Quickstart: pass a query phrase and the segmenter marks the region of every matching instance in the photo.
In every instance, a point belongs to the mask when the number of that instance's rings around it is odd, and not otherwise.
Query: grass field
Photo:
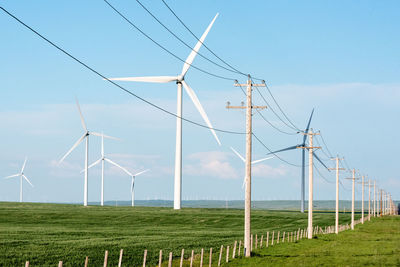
[[[381,218],[373,218],[370,222],[366,222],[364,225],[358,224],[354,231],[349,230],[342,232],[338,235],[333,234],[325,235],[318,235],[317,238],[310,240],[302,240],[296,243],[282,243],[266,249],[255,250],[251,259],[242,258],[235,260],[223,266],[400,266],[400,216],[392,216]]]
[[[103,262],[105,250],[109,250],[109,266],[117,266],[119,250],[124,249],[123,266],[141,266],[144,248],[148,250],[148,261],[153,264],[157,262],[159,250],[164,250],[164,262],[171,250],[178,259],[183,247],[187,258],[193,248],[197,254],[202,247],[207,251],[212,246],[214,252],[218,251],[220,246],[230,244],[243,238],[243,210],[235,209],[194,209],[188,208],[176,211],[170,208],[130,207],[108,207],[53,204],[23,203],[0,203],[0,266],[22,266],[25,261],[29,260],[32,266],[55,266],[59,260],[63,260],[65,266],[73,266],[82,265],[86,256],[89,256],[89,262],[91,266],[100,266]],[[252,212],[252,233],[260,235],[272,230],[293,231],[301,227],[306,227],[308,215],[297,212],[256,210]],[[334,224],[334,213],[322,212],[314,215],[315,224],[322,226]],[[341,223],[348,223],[350,219],[350,214],[341,214]]]

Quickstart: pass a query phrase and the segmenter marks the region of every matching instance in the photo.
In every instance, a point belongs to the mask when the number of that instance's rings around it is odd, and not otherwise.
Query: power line
[[[300,165],[294,164],[280,157],[269,148],[253,133],[252,134],[260,144],[270,152],[270,154],[272,154],[279,159],[284,162],[290,165],[297,167],[303,167]]]
[[[163,0],[162,1],[164,4],[169,10],[177,19],[191,34],[197,41],[201,41],[199,39],[189,28],[178,16],[167,3]],[[242,74],[242,75],[246,76],[248,75],[244,73],[235,68],[220,57],[214,52],[206,45],[203,42],[203,46],[211,53],[222,62],[233,70],[237,72],[236,73]]]
[[[266,122],[272,127],[278,131],[284,134],[291,135],[295,135],[299,133],[295,132],[297,133],[291,133],[284,131],[280,129],[274,125],[262,115],[262,114],[258,109],[256,110],[258,114],[262,117],[262,119]],[[241,85],[239,86],[244,95],[246,96],[246,93]],[[265,101],[267,105],[268,108],[270,108],[270,107],[267,101]],[[256,87],[258,91],[259,91],[257,87]]]
[[[68,52],[45,37],[25,23],[5,9],[0,6],[0,9],[4,11],[8,15],[45,41],[69,57],[95,74],[106,80],[123,91],[153,107],[163,112],[187,122],[203,128],[212,129],[216,131],[232,134],[238,134],[242,135],[247,133],[244,132],[239,132],[227,130],[212,128],[197,122],[179,116],[174,113],[167,110],[141,97],[120,85],[109,79],[105,76],[77,58]]]
[[[323,148],[319,142],[317,138],[315,140],[317,144],[317,146],[321,147],[321,150],[323,154],[328,158],[326,159],[323,160],[326,161],[327,161],[331,159],[332,158],[334,157],[331,157],[325,152]]]
[[[297,126],[292,123],[292,122],[288,117],[283,111],[282,109],[276,100],[268,86],[266,84],[266,88],[273,100],[278,107],[281,112],[288,121],[293,127],[299,131],[301,131]]]
[[[322,174],[315,164],[313,162],[313,165],[316,170],[321,178],[322,178],[327,182],[332,184],[336,182],[332,182],[330,181],[323,175]]]
[[[321,133],[319,134],[321,135],[319,135],[326,148],[328,153],[329,153],[330,157],[333,157],[332,154],[329,149]]]
[[[165,29],[173,36],[188,48],[193,51],[194,51],[190,45],[189,45],[173,32],[163,23],[147,8],[138,0],[135,1],[150,15]],[[230,72],[234,72],[233,73],[242,75],[242,73],[235,70],[230,69],[223,66],[208,58],[199,52],[196,52],[196,54],[213,64]]]
[[[106,0],[102,0],[112,9],[121,17],[137,30],[143,35],[163,50],[180,61],[188,64],[186,61],[175,54],[156,41],[137,26],[130,20],[119,11]],[[231,78],[218,75],[202,69],[192,64],[189,64],[192,67],[204,73],[214,77],[222,79],[227,80],[235,81],[236,79]]]

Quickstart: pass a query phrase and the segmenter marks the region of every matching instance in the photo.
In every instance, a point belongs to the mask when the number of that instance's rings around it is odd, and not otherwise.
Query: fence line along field
[[[117,265],[120,249],[124,250],[123,260],[124,264],[135,265],[142,265],[144,249],[147,249],[147,264],[157,264],[160,248],[164,251],[164,263],[167,259],[169,252],[173,252],[174,257],[180,257],[181,250],[185,248],[185,257],[189,258],[192,249],[198,255],[203,247],[206,252],[212,247],[215,252],[219,251],[220,246],[233,244],[234,240],[243,240],[243,216],[244,210],[236,209],[206,209],[186,208],[176,211],[169,208],[92,206],[84,207],[79,205],[24,203],[0,203],[0,266],[21,266],[28,260],[32,266],[55,266],[61,259],[65,266],[72,266],[83,265],[85,258],[89,256],[89,266],[99,266],[103,264],[105,250],[109,250],[108,261],[110,266]],[[298,212],[282,211],[254,210],[252,214],[252,233],[260,236],[268,231],[297,231],[299,227],[303,228],[307,227],[307,214],[302,214]],[[322,227],[334,224],[335,214],[330,212],[317,212],[314,216],[315,224]],[[340,218],[340,224],[346,224],[350,222],[350,214],[343,214]]]

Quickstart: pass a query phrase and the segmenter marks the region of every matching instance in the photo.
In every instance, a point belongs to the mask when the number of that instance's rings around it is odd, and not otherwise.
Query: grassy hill
[[[22,266],[25,261],[29,260],[32,266],[55,266],[59,260],[64,260],[64,266],[75,266],[82,265],[86,256],[89,256],[89,266],[102,266],[105,250],[109,250],[109,266],[117,266],[119,250],[124,249],[123,266],[141,265],[144,249],[148,249],[148,259],[152,264],[157,262],[159,250],[163,248],[165,259],[170,251],[178,258],[183,247],[187,258],[193,248],[198,254],[202,247],[207,251],[211,246],[215,252],[222,245],[232,244],[235,240],[243,239],[243,210],[237,209],[203,209],[187,208],[177,211],[170,208],[152,207],[131,207],[93,206],[85,207],[78,205],[46,204],[32,203],[4,203],[0,204],[0,266]],[[307,224],[307,214],[302,214],[298,212],[282,211],[254,210],[252,214],[252,232],[259,235],[264,234],[268,231],[294,231],[300,227],[304,228]],[[330,212],[315,213],[314,219],[315,223],[321,226],[332,225],[334,221],[334,213]],[[341,214],[341,223],[349,223],[351,214]]]
[[[357,225],[354,231],[349,230],[342,232],[338,235],[333,234],[323,235],[319,235],[315,238],[311,240],[302,240],[296,243],[282,243],[266,249],[262,249],[255,251],[251,259],[241,258],[223,266],[309,266],[400,266],[400,216],[390,216],[392,217],[374,218],[363,225]]]

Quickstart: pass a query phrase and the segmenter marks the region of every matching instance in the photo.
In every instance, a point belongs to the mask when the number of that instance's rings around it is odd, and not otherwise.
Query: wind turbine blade
[[[255,164],[260,162],[274,158],[275,157],[268,157],[266,158],[265,158],[257,160],[251,162],[251,164]]]
[[[125,172],[130,176],[133,176],[133,174],[128,171],[128,170],[121,166],[111,160],[107,158],[105,158],[106,161],[110,163],[119,168]]]
[[[61,159],[59,162],[59,164],[63,162],[63,161],[77,146],[86,138],[87,134],[86,132],[71,148]]]
[[[102,158],[99,159],[90,165],[88,166],[88,170],[89,169],[101,162]],[[84,168],[83,171],[82,169],[80,173],[82,173],[86,170]]]
[[[215,138],[218,144],[221,146],[221,143],[211,123],[208,118],[206,113],[203,108],[198,98],[194,92],[192,88],[190,88],[184,80],[182,80],[182,84],[189,96],[201,115],[204,120],[209,128],[211,132]]]
[[[115,78],[108,78],[109,80],[120,81],[128,81],[141,82],[160,83],[166,83],[176,81],[179,79],[175,76],[148,76],[146,77],[133,77]]]
[[[246,180],[246,175],[243,180],[242,187],[242,189],[245,188]]]
[[[267,154],[267,155],[272,154],[274,154],[285,151],[296,149],[300,146],[302,145],[295,145],[297,146],[293,146],[286,148],[274,151]]]
[[[20,174],[13,174],[15,175],[11,175],[4,178],[4,179],[8,179],[20,176]]]
[[[308,133],[310,125],[314,111],[314,109],[313,109],[310,116],[307,126],[304,132],[305,134],[303,137],[303,147],[305,143],[306,142],[307,136],[306,134]]]
[[[21,173],[23,173],[27,160],[27,158],[26,156],[23,164],[23,165],[21,169]]]
[[[133,175],[135,177],[148,171],[150,170],[148,169],[145,170],[140,172]]]
[[[101,154],[104,159],[104,135],[102,132],[102,136],[101,139],[102,137],[101,142]]]
[[[79,103],[77,97],[76,99],[76,103],[79,113],[81,119],[81,123],[84,130],[85,131],[87,132],[87,128],[85,123],[83,115],[81,111]]]
[[[33,187],[35,187],[33,185],[25,175],[22,175],[25,180]]]
[[[234,148],[230,147],[233,152],[244,162],[245,162],[245,158],[240,155]]]
[[[93,132],[89,132],[90,136],[91,135],[102,137],[109,139],[117,140],[121,140],[121,139],[114,137],[102,134],[102,133]]]
[[[187,58],[184,64],[181,74],[182,77],[185,76],[185,75],[193,62],[198,52],[206,37],[212,26],[219,14],[217,13],[216,15],[203,34],[197,43],[192,51]]]
[[[313,152],[314,157],[329,171],[330,171],[328,167],[324,164],[322,160],[317,156],[315,152]]]

